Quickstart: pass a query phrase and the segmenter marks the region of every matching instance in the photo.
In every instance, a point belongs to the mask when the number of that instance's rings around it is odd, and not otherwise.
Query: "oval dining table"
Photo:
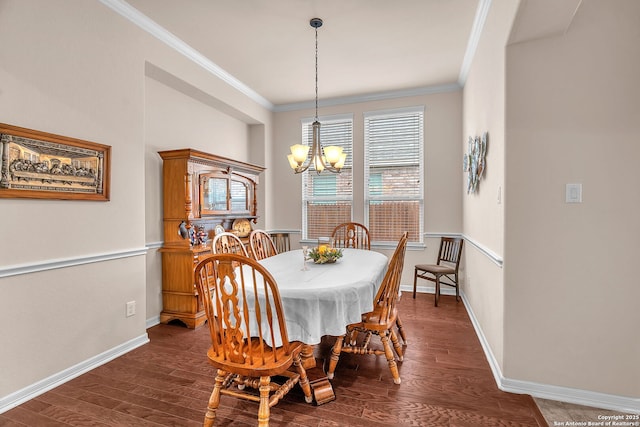
[[[300,341],[306,344],[303,353],[304,365],[308,370],[317,405],[336,399],[329,381],[323,371],[316,369],[317,363],[313,355],[313,346],[320,343],[323,336],[340,336],[344,334],[347,325],[359,322],[362,314],[372,310],[374,298],[386,272],[388,261],[387,256],[375,251],[345,248],[342,256],[335,263],[325,264],[316,264],[311,260],[303,261],[303,250],[290,250],[259,261],[271,274],[277,283],[286,319],[288,337],[290,341]]]

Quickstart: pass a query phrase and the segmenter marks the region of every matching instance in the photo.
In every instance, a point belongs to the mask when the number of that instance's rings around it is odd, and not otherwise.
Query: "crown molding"
[[[240,81],[167,30],[123,0],[98,0],[103,4],[130,21],[140,28],[234,88],[265,108],[273,112],[285,112],[312,108],[316,105],[314,100],[294,103],[275,105],[245,84]],[[330,98],[319,101],[318,105],[322,107],[368,102],[457,91],[463,88],[476,51],[491,4],[491,0],[480,0],[461,67],[458,82],[454,83],[416,88],[381,92],[359,95]]]
[[[462,87],[464,86],[474,58],[479,41],[483,31],[486,20],[491,4],[491,0],[480,0],[476,13],[463,60],[458,80],[458,84]]]
[[[332,106],[384,100],[441,93],[458,91],[463,88],[457,83],[451,84],[447,84],[418,88],[388,91],[359,95],[340,97],[328,98],[318,101],[319,107],[328,107]],[[311,100],[302,102],[276,105],[273,110],[275,112],[286,112],[307,109],[311,109],[315,107],[315,100]]]
[[[122,16],[129,20],[137,26],[198,65],[265,108],[273,110],[274,106],[271,102],[237,79],[183,41],[139,11],[123,0],[98,0],[103,4]]]

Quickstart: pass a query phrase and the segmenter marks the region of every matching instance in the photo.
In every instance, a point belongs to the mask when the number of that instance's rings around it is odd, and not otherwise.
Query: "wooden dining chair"
[[[435,306],[438,306],[441,285],[447,285],[455,288],[456,292],[456,301],[459,301],[459,281],[458,272],[464,240],[460,238],[442,237],[441,239],[438,257],[436,264],[421,264],[415,265],[413,289],[413,298],[416,297],[417,278],[428,280],[435,283]]]
[[[360,223],[352,222],[346,222],[335,227],[331,236],[334,246],[338,248],[353,248],[370,250],[370,240],[368,228]]]
[[[242,254],[240,255],[248,256],[247,250],[244,244],[239,237],[232,233],[228,232],[221,232],[215,236],[212,245],[214,254],[229,253]]]
[[[216,254],[208,256],[197,264],[195,272],[197,290],[205,311],[211,339],[211,346],[207,352],[208,361],[217,369],[214,387],[209,400],[203,426],[213,426],[222,394],[259,403],[258,414],[258,426],[269,426],[270,408],[278,403],[297,383],[301,386],[306,403],[312,403],[313,397],[307,374],[301,362],[302,342],[289,340],[281,301],[277,285],[271,274],[255,260],[238,254]]]
[[[258,229],[252,231],[249,238],[251,251],[251,254],[254,259],[259,260],[276,255],[278,252],[273,241],[267,232]]]
[[[406,231],[402,236],[389,263],[388,268],[380,287],[374,299],[373,310],[362,315],[362,320],[358,323],[347,325],[346,334],[337,338],[331,352],[331,356],[327,373],[328,378],[332,380],[341,353],[349,353],[361,355],[385,355],[395,384],[400,384],[401,380],[394,354],[394,349],[399,361],[403,361],[403,351],[393,327],[402,325],[397,323],[398,315],[396,304],[399,298],[399,289],[408,235]],[[372,335],[378,335],[382,344],[383,349],[369,346]],[[357,335],[364,333],[364,339],[358,345]]]
[[[276,248],[277,253],[285,252],[290,250],[290,237],[289,233],[283,232],[270,232],[269,234]]]

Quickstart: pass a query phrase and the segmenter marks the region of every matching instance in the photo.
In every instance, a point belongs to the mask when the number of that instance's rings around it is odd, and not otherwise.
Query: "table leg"
[[[314,347],[310,345],[305,344],[301,353],[302,364],[306,370],[315,400],[317,405],[321,405],[329,402],[335,400],[335,395],[332,386],[323,370],[323,360],[317,360],[314,355]]]

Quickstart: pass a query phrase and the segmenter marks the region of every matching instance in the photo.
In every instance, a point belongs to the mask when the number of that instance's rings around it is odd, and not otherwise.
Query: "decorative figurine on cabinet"
[[[196,231],[195,233],[198,245],[199,244],[204,244],[207,242],[208,238],[207,232],[205,230],[204,226],[196,226]]]

